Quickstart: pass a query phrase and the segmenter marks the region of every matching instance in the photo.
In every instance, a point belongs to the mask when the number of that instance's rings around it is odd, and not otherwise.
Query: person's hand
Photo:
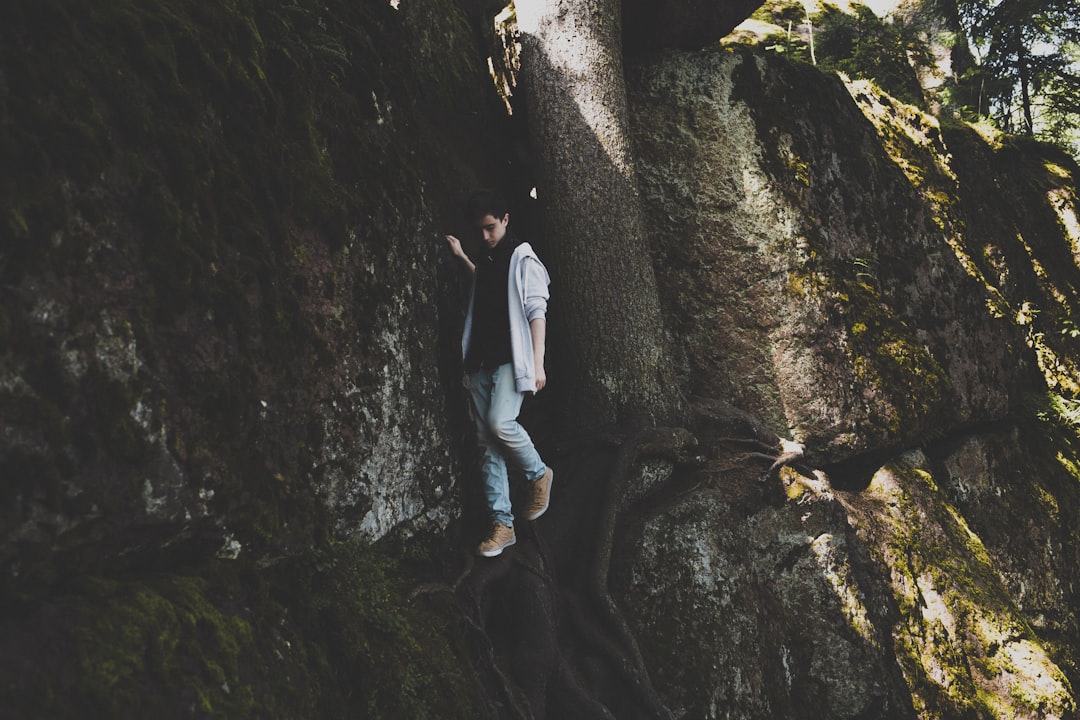
[[[444,236],[453,255],[463,259],[467,259],[462,248],[460,240],[454,236],[449,234]]]
[[[452,254],[461,260],[465,267],[471,272],[475,272],[475,266],[464,251],[458,238],[452,235],[447,234],[444,237]]]
[[[536,385],[535,392],[537,393],[543,389],[546,385],[546,373],[542,363],[536,365]]]

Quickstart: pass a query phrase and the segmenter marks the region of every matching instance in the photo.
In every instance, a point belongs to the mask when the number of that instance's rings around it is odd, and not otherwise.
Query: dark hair
[[[490,189],[481,189],[474,192],[468,199],[465,206],[465,212],[466,220],[471,223],[476,223],[487,215],[491,215],[497,219],[503,218],[508,212],[507,204],[500,194]]]

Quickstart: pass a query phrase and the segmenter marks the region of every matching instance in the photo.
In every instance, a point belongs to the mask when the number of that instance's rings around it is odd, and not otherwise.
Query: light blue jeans
[[[507,469],[508,462],[524,473],[526,480],[533,482],[545,475],[546,467],[527,432],[517,421],[524,394],[517,391],[512,364],[500,365],[495,371],[484,369],[468,375],[467,385],[470,392],[472,415],[476,423],[478,442],[485,452],[481,469],[484,493],[494,521],[507,526],[513,526]]]

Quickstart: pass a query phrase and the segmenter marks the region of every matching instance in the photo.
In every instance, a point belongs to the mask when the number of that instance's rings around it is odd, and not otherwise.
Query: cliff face
[[[98,716],[495,717],[500,681],[470,668],[489,648],[468,642],[449,596],[401,590],[440,568],[457,537],[471,460],[458,378],[459,309],[467,290],[441,245],[441,232],[458,230],[457,204],[475,185],[501,184],[527,215],[530,179],[486,70],[478,3],[228,3],[200,10],[181,2],[117,3],[98,8],[54,0],[10,3],[0,13],[0,559],[2,712],[8,716]],[[1076,613],[1080,444],[1063,400],[1080,387],[1075,319],[1080,281],[1076,163],[1053,151],[938,122],[863,85],[749,53],[672,53],[628,66],[631,125],[667,331],[677,352],[680,386],[697,409],[704,464],[639,463],[630,484],[634,512],[617,537],[610,582],[665,704],[682,716],[805,718],[1075,717],[1080,635]],[[772,495],[709,419],[734,417],[725,402],[808,450],[802,473],[785,469]],[[594,489],[563,490],[583,502],[552,513],[555,555],[576,555]],[[565,474],[586,481],[607,471],[601,463]]]
[[[454,485],[461,472],[455,350],[462,282],[446,265],[440,233],[456,228],[457,205],[472,186],[503,179],[509,153],[471,10],[447,3],[251,3],[120,2],[101,5],[36,0],[6,4],[0,12],[0,555],[4,634],[0,715],[7,717],[342,716],[370,705],[403,717],[454,716],[469,705],[452,686],[428,698],[415,677],[458,675],[454,650],[422,642],[438,612],[412,614],[379,564],[325,546],[326,538],[375,540],[395,529],[445,531],[460,502]]]
[[[1073,338],[1060,330],[1076,310],[1076,165],[1054,150],[995,145],[964,126],[941,129],[936,121],[872,89],[752,55],[704,52],[672,55],[630,70],[631,104],[641,179],[651,218],[657,269],[669,325],[684,351],[682,370],[687,393],[731,400],[807,446],[824,472],[784,477],[787,501],[778,507],[755,503],[721,471],[707,476],[711,489],[646,516],[620,584],[665,689],[690,716],[763,717],[1071,717],[1075,712],[1077,618],[1072,576],[1080,559],[1070,521],[1079,502],[1074,435],[1036,417],[1047,385],[1068,388],[1075,382]]]
[[[666,279],[668,313],[675,333],[686,340],[685,382],[698,394],[728,399],[770,421],[777,431],[809,445],[827,461],[947,433],[950,428],[1003,418],[1034,367],[1022,334],[1011,320],[986,312],[992,294],[966,272],[948,243],[962,234],[954,217],[923,196],[883,148],[881,138],[839,82],[807,67],[781,70],[763,64],[764,60],[714,53],[702,57],[675,56],[642,69],[633,82],[640,90],[635,103],[644,190],[653,208],[658,272]],[[922,132],[922,144],[909,141],[897,154],[900,164],[931,163],[920,171],[940,176],[947,152],[934,120],[922,116],[923,129],[901,123],[883,129],[889,133]],[[956,197],[955,185],[935,188],[943,197]]]
[[[177,3],[119,4],[98,11],[59,3],[17,3],[5,10],[4,35],[4,366],[4,501],[0,553],[6,566],[19,565],[22,545],[67,548],[104,542],[117,552],[195,537],[230,554],[307,540],[327,530],[375,540],[406,520],[445,527],[452,479],[460,471],[443,381],[450,371],[460,288],[443,268],[439,233],[479,171],[491,176],[500,141],[487,138],[496,108],[472,24],[463,11],[412,3],[400,13],[386,4],[192,8]]]

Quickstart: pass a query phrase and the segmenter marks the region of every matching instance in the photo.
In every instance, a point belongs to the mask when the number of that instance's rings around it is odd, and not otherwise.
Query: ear
[[[510,214],[508,212],[503,216],[502,220],[503,224],[508,224],[510,218]]]

